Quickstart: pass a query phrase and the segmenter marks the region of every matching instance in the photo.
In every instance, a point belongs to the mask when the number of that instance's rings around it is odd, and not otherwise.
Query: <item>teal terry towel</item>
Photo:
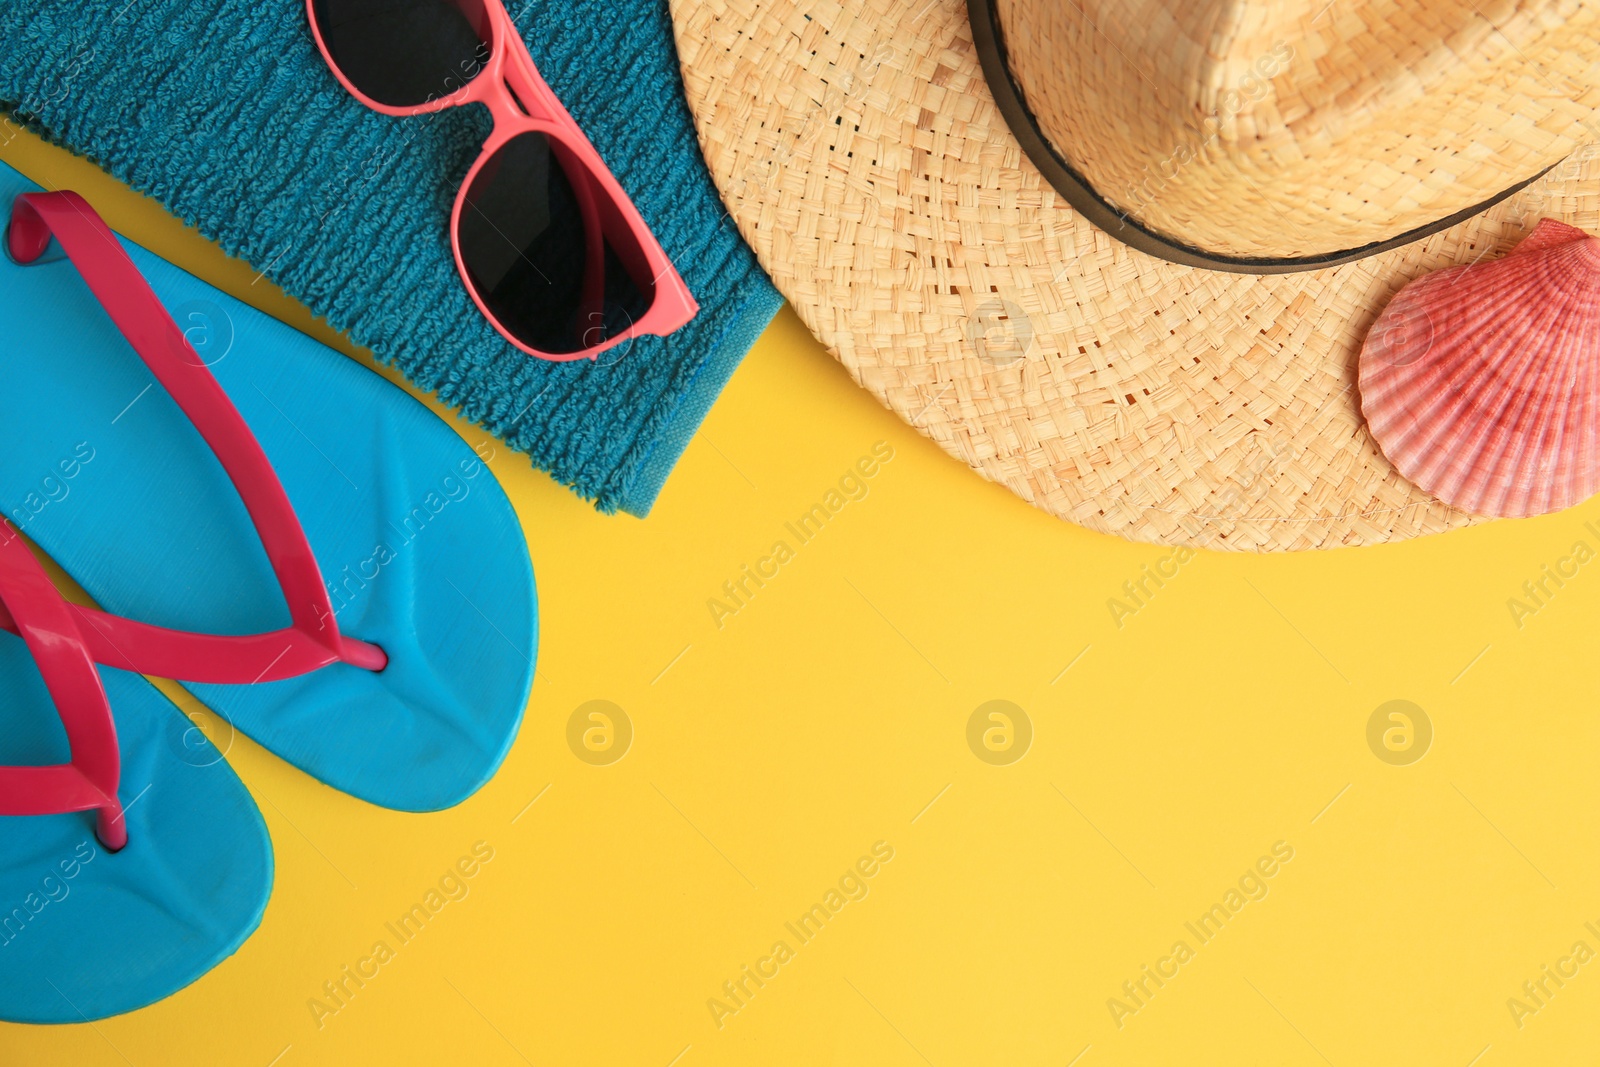
[[[523,356],[485,323],[458,278],[447,232],[453,197],[488,132],[488,113],[476,106],[398,120],[373,113],[343,91],[314,48],[301,0],[6,0],[0,7],[0,103],[15,113],[12,124],[0,123],[0,142],[28,124],[158,200],[376,354],[604,510],[645,514],[709,406],[782,301],[725,214],[701,157],[682,89],[665,0],[505,0],[540,69],[632,198],[702,306],[695,320],[669,338],[639,338],[621,359],[555,364]]]

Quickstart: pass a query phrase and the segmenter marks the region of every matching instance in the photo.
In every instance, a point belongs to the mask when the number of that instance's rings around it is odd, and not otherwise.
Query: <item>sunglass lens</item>
[[[478,74],[489,57],[490,24],[482,0],[313,0],[312,13],[325,46],[336,67],[357,90],[376,103],[398,107],[416,106],[452,95]]]
[[[566,148],[535,131],[514,136],[484,163],[465,192],[457,239],[469,283],[503,329],[530,347],[556,356],[592,348],[626,331],[652,306],[655,292],[645,254],[607,196]]]

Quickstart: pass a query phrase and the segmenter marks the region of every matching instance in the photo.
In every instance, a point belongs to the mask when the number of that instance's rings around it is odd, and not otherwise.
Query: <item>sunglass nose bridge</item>
[[[514,84],[509,79],[501,78],[502,84],[506,90],[508,95],[511,100],[524,116],[532,116],[529,108],[518,93]]]

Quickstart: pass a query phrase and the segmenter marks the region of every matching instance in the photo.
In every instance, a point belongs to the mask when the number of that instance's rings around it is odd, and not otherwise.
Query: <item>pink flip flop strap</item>
[[[97,810],[97,836],[113,852],[127,844],[127,831],[118,794],[120,763],[115,727],[102,683],[73,614],[13,526],[0,519],[0,599],[32,655],[65,730],[71,754],[69,763],[43,766],[0,766],[0,815],[40,815]]]
[[[75,604],[66,607],[78,620],[85,646],[94,660],[107,665],[191,682],[245,684],[291,678],[339,661],[376,672],[386,666],[386,655],[378,646],[341,635],[314,556],[285,491],[249,427],[127,255],[116,236],[83,197],[72,191],[20,194],[14,202],[7,240],[11,257],[21,264],[37,260],[54,237],[117,327],[205,441],[223,467],[251,518],[289,609],[291,625],[279,631],[243,636],[197,634],[161,628]],[[0,626],[16,632],[17,620],[0,615]]]

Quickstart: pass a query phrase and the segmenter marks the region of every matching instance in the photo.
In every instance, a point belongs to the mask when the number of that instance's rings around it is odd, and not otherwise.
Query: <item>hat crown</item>
[[[1101,198],[1149,230],[1217,256],[1270,257],[1320,256],[1388,239],[1482,203],[1594,141],[1600,130],[1600,88],[1586,80],[1600,57],[1600,0],[1071,0],[995,0],[1010,70],[1042,132],[1054,148]]]

